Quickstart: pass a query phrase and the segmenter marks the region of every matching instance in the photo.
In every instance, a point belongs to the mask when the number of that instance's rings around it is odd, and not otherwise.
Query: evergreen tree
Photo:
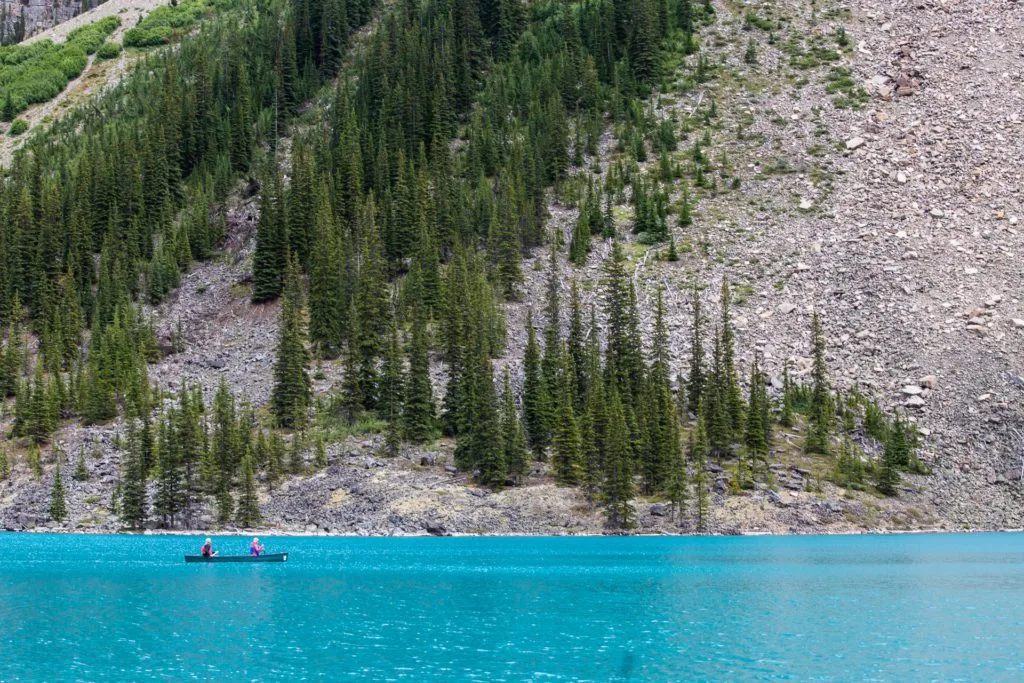
[[[51,491],[51,501],[48,510],[50,516],[53,521],[62,522],[67,518],[68,514],[67,510],[65,489],[61,472],[61,467],[60,458],[58,456]]]
[[[414,443],[423,443],[429,440],[434,433],[436,420],[434,400],[430,376],[427,333],[422,315],[418,310],[414,315],[412,325],[412,336],[409,351],[409,372],[404,411],[404,432],[407,439]]]
[[[640,458],[645,490],[648,494],[664,490],[669,481],[671,469],[679,456],[680,440],[675,406],[671,395],[669,345],[662,290],[658,289],[655,305],[655,318],[651,354],[651,363],[647,378],[647,398],[643,406],[647,424],[644,433],[647,442]]]
[[[625,270],[625,258],[619,243],[613,243],[611,255],[604,263],[602,283],[604,289],[606,315],[608,322],[605,374],[615,393],[619,394],[625,412],[633,412],[640,396],[644,373],[641,342],[638,327],[638,316],[636,306],[636,297],[632,282]]]
[[[393,432],[397,436],[403,420],[403,405],[405,401],[406,381],[404,369],[404,360],[401,352],[396,324],[393,315],[388,332],[389,342],[383,360],[380,377],[380,398],[378,406],[378,415],[389,423],[389,433]],[[397,454],[397,442],[394,446],[396,450],[391,454]]]
[[[693,415],[697,414],[701,399],[704,394],[705,375],[703,341],[703,326],[704,320],[701,307],[699,289],[694,285],[692,296],[693,302],[693,317],[691,343],[691,353],[686,391],[688,399],[688,409]]]
[[[582,460],[580,450],[580,437],[579,428],[574,414],[570,372],[563,368],[561,374],[561,384],[555,428],[554,443],[554,474],[559,483],[567,485],[575,485],[579,483],[582,472]],[[563,359],[567,357],[567,353],[562,353]]]
[[[689,478],[685,458],[681,448],[676,448],[674,458],[670,465],[667,493],[672,508],[673,518],[681,523],[685,520],[687,513],[687,505],[689,501]]]
[[[328,460],[326,446],[322,435],[318,435],[315,445],[314,467],[318,470],[322,470],[328,467]]]
[[[897,488],[900,483],[899,461],[902,456],[897,440],[890,434],[890,438],[886,441],[883,454],[876,468],[876,484],[879,492],[886,496],[896,496],[898,492]]]
[[[710,525],[710,499],[711,495],[707,467],[707,458],[710,450],[703,405],[698,412],[697,426],[690,436],[689,457],[694,469],[693,477],[696,507],[696,527],[699,532],[707,532]]]
[[[123,485],[120,503],[121,511],[120,518],[127,527],[137,529],[142,528],[146,520],[147,495],[146,484],[146,473],[144,469],[139,444],[133,426],[129,424],[127,459],[124,468],[125,479]]]
[[[354,297],[354,319],[350,346],[354,356],[356,371],[355,386],[363,409],[372,410],[376,408],[378,393],[378,364],[384,354],[386,329],[390,304],[385,274],[385,266],[376,224],[376,208],[369,202],[360,216],[359,227],[361,238],[359,264]]]
[[[735,336],[732,325],[731,314],[731,285],[728,278],[723,278],[721,290],[721,362],[720,367],[716,369],[720,383],[729,423],[733,435],[741,435],[744,417],[744,404],[739,385],[735,361]]]
[[[242,488],[236,512],[236,521],[239,526],[246,527],[253,527],[261,521],[261,516],[254,475],[254,468],[251,456],[246,455],[242,461]]]
[[[768,443],[766,437],[766,427],[764,423],[767,399],[764,378],[761,372],[758,360],[756,356],[751,368],[749,387],[748,410],[744,435],[744,444],[749,458],[752,464],[763,461],[767,470],[767,463]]]
[[[0,447],[0,481],[7,479],[11,473],[11,466],[7,450],[3,447]]]
[[[794,386],[789,371],[790,363],[786,360],[783,367],[783,390],[782,403],[779,422],[784,427],[791,428],[794,423],[793,418]]]
[[[603,489],[607,520],[610,527],[620,529],[629,529],[635,525],[635,513],[631,503],[634,493],[631,464],[632,456],[629,433],[623,406],[618,394],[613,391],[608,406],[608,420],[605,441],[605,477]]]
[[[90,475],[84,457],[84,448],[80,449],[75,470],[73,474],[73,479],[80,482],[89,480]]]
[[[515,401],[510,383],[508,368],[506,367],[503,376],[502,408],[501,413],[501,429],[504,457],[508,475],[518,482],[527,472],[529,465],[529,454],[527,449],[526,436],[516,408]]]
[[[314,246],[310,255],[309,300],[309,339],[321,358],[333,358],[338,355],[342,339],[343,325],[343,313],[346,309],[344,286],[344,258],[337,227],[325,187],[321,186],[318,192],[314,231]]]
[[[550,440],[551,419],[553,406],[541,373],[541,363],[540,352],[532,319],[532,310],[527,311],[527,344],[524,357],[524,382],[523,403],[524,417],[530,446],[537,460],[544,460]]]
[[[825,340],[818,315],[816,311],[812,315],[811,327],[813,350],[812,379],[813,383],[808,430],[805,450],[810,453],[828,454],[830,450],[830,437],[834,411],[828,379],[825,355]]]
[[[311,385],[308,373],[309,356],[305,346],[305,330],[300,272],[297,261],[292,257],[288,270],[287,285],[279,319],[278,343],[274,368],[274,384],[271,396],[271,409],[279,426],[289,428],[301,427],[305,422],[311,397]]]
[[[567,355],[566,360],[572,383],[572,391],[575,402],[574,409],[578,417],[584,411],[591,382],[586,334],[582,317],[583,313],[578,284],[574,279],[571,290],[569,330],[566,342]]]
[[[279,174],[275,171],[270,171],[269,178],[264,181],[260,202],[260,214],[256,236],[253,260],[253,286],[252,299],[255,304],[274,299],[281,294],[288,263],[288,243],[287,228],[281,191]],[[276,169],[276,164],[272,159],[269,167]]]

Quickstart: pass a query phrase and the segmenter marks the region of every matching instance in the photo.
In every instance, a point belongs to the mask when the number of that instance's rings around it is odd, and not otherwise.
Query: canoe
[[[185,563],[235,563],[258,562],[286,562],[288,557],[288,552],[276,553],[265,554],[257,556],[253,555],[239,555],[235,556],[227,555],[217,555],[212,557],[208,557],[200,555],[185,555]]]

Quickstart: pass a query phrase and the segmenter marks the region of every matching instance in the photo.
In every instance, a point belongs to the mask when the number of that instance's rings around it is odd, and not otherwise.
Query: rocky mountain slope
[[[714,316],[719,282],[727,274],[738,292],[736,318],[741,376],[757,349],[776,378],[786,358],[808,368],[810,311],[819,310],[825,322],[834,381],[843,391],[856,386],[903,410],[918,424],[931,476],[907,478],[896,500],[836,488],[822,479],[829,465],[799,453],[800,434],[781,434],[774,458],[777,486],[730,496],[724,473],[717,481],[711,528],[719,532],[842,532],[881,529],[1021,527],[1024,436],[1021,425],[1024,329],[1020,259],[1023,208],[1019,159],[1024,157],[1024,16],[1016,3],[854,1],[844,4],[717,2],[715,22],[703,36],[724,58],[714,79],[684,96],[663,96],[655,102],[658,117],[695,117],[714,100],[718,118],[711,155],[724,158],[736,184],[700,201],[691,228],[672,227],[682,255],[678,263],[659,260],[656,249],[637,245],[630,251],[646,327],[655,288],[665,284],[672,348],[679,370],[688,356],[691,283],[704,284],[705,308]],[[328,447],[328,469],[311,477],[295,477],[263,497],[263,514],[270,529],[340,533],[599,533],[603,519],[576,490],[556,487],[539,466],[524,487],[493,493],[472,486],[451,465],[451,444],[382,458],[377,437],[355,434]],[[238,200],[229,214],[231,238],[222,259],[195,267],[172,299],[153,312],[163,340],[182,329],[185,347],[151,368],[151,379],[168,389],[199,381],[210,394],[221,377],[259,406],[268,397],[276,331],[276,306],[251,306],[245,287],[256,217],[254,201]],[[116,425],[90,428],[68,427],[57,436],[66,453],[91,452],[89,482],[69,482],[70,529],[116,529],[107,509],[119,458]],[[19,470],[0,486],[0,527],[45,527],[48,486]],[[787,37],[832,39],[841,26],[851,42],[839,63],[802,64]],[[641,530],[687,531],[670,518],[663,502],[637,500]],[[525,302],[543,302],[547,254],[539,253],[525,263]],[[504,363],[519,367],[527,303],[508,307],[509,353]],[[562,264],[592,299],[606,246],[599,246],[581,270]],[[550,225],[569,234],[577,211],[553,200]],[[323,364],[314,385],[323,393],[339,379],[340,366]],[[786,26],[774,43],[748,17],[750,13]],[[758,36],[757,64],[744,59],[750,36]],[[849,82],[837,86],[836,66],[849,69]],[[614,153],[609,135],[604,157]],[[844,97],[858,108],[840,108]],[[193,524],[207,529],[210,517]]]

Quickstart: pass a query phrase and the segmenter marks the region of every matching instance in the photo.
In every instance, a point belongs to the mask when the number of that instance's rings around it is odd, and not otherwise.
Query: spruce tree
[[[84,446],[79,452],[75,470],[73,474],[73,479],[80,482],[88,480],[90,475],[84,457]]]
[[[344,269],[344,259],[338,229],[325,187],[321,186],[317,196],[314,232],[314,246],[310,255],[309,298],[309,338],[318,356],[322,358],[336,358],[340,350],[343,328],[343,314],[345,310]]]
[[[756,356],[750,370],[748,409],[744,435],[744,444],[751,464],[763,462],[766,470],[768,447],[764,420],[766,413],[765,407],[767,402],[764,379],[760,369],[759,361]]]
[[[120,503],[121,509],[120,517],[125,526],[136,529],[142,528],[146,520],[147,495],[146,486],[146,473],[144,469],[138,441],[133,426],[129,424],[127,460],[124,467],[124,478]]]
[[[518,483],[527,472],[529,467],[529,453],[527,447],[526,436],[516,408],[515,401],[510,382],[508,369],[506,366],[503,376],[502,407],[500,420],[504,457],[508,475]]]
[[[580,436],[578,423],[574,415],[570,373],[563,368],[560,374],[561,382],[554,434],[554,474],[559,483],[567,485],[575,485],[579,483],[582,473],[582,460],[580,450]],[[569,354],[562,353],[563,360]]]
[[[269,178],[264,181],[260,201],[260,212],[253,258],[253,283],[252,302],[259,303],[277,298],[281,293],[287,268],[288,252],[288,237],[279,174],[274,170],[269,173]],[[273,169],[277,168],[276,160],[271,159],[269,166]]]
[[[11,473],[11,466],[7,450],[4,447],[0,446],[0,481],[7,479]]]
[[[51,499],[48,511],[52,520],[58,522],[62,522],[67,518],[68,514],[67,510],[65,489],[61,472],[61,465],[60,458],[58,456],[51,491]]]
[[[689,479],[685,457],[681,448],[676,448],[669,470],[667,493],[672,509],[673,518],[681,524],[685,520],[687,513],[687,505],[689,501]]]
[[[790,362],[786,360],[783,367],[783,378],[782,403],[779,421],[782,426],[790,429],[794,423],[793,418],[794,386],[789,372]]]
[[[696,526],[698,531],[703,533],[708,531],[710,523],[710,485],[707,467],[707,459],[710,449],[703,406],[698,411],[698,418],[696,428],[690,434],[689,457],[693,467],[693,477],[696,508]]]
[[[634,411],[641,392],[644,372],[641,342],[639,332],[635,290],[625,267],[625,257],[619,244],[613,243],[611,254],[604,264],[601,282],[604,290],[606,315],[608,323],[605,375],[622,402],[624,411]]]
[[[812,380],[813,381],[808,430],[805,448],[806,452],[827,455],[830,451],[830,437],[834,412],[828,378],[827,364],[825,357],[825,339],[816,310],[812,315],[811,328],[813,351]]]
[[[311,382],[308,374],[309,356],[305,346],[305,324],[303,318],[303,309],[301,277],[297,261],[293,256],[289,261],[287,285],[279,319],[278,341],[274,371],[274,384],[271,396],[271,409],[278,425],[287,428],[301,427],[305,422],[311,398]]]
[[[430,373],[427,332],[422,313],[418,310],[413,313],[411,340],[409,351],[409,372],[404,411],[404,432],[407,439],[414,443],[423,443],[429,440],[435,431],[436,415]]]
[[[541,374],[541,362],[540,351],[532,318],[532,310],[527,311],[527,344],[524,357],[524,380],[523,403],[524,417],[530,446],[537,460],[544,460],[550,440],[550,433],[552,406],[551,400]]]
[[[389,305],[389,294],[385,274],[385,265],[376,222],[376,208],[369,202],[360,216],[359,227],[362,236],[354,301],[354,316],[351,349],[355,355],[356,373],[356,386],[363,409],[375,410],[378,396],[378,364],[384,354]]]
[[[648,494],[663,490],[668,482],[672,466],[679,456],[680,444],[676,408],[671,395],[669,342],[662,291],[659,287],[655,303],[655,318],[651,349],[651,359],[646,388],[647,398],[643,406],[647,424],[643,432],[647,442],[640,458],[645,490]]]
[[[405,401],[406,381],[404,366],[404,359],[401,351],[396,322],[392,314],[388,335],[388,342],[381,369],[380,380],[380,396],[378,406],[379,417],[389,423],[389,431],[393,430],[397,437],[403,417],[403,405]]]
[[[890,434],[890,438],[886,441],[883,454],[876,468],[876,484],[879,492],[886,496],[896,496],[900,482],[899,461],[900,457],[899,446]]]
[[[574,279],[571,289],[569,330],[566,342],[567,354],[566,360],[571,377],[573,394],[575,400],[574,408],[578,417],[584,410],[591,381],[586,334],[582,317],[583,313],[578,284]]]
[[[691,414],[696,415],[698,411],[701,399],[704,394],[705,374],[703,340],[703,328],[704,318],[702,312],[699,289],[695,284],[692,295],[693,305],[693,315],[689,372],[687,379],[686,394],[688,398],[688,409]]]
[[[735,361],[735,337],[731,317],[731,285],[728,278],[723,278],[721,289],[721,364],[717,371],[721,385],[723,397],[732,434],[737,436],[742,435],[742,429],[744,417],[744,404],[739,385]]]
[[[253,527],[261,521],[261,516],[255,482],[253,461],[251,456],[247,455],[242,459],[242,488],[239,499],[236,514],[236,523],[242,527]]]
[[[635,513],[631,503],[634,493],[631,463],[633,455],[631,451],[630,438],[623,406],[618,394],[613,391],[608,406],[608,419],[605,443],[605,478],[603,488],[606,516],[609,526],[616,529],[629,529],[635,525]]]

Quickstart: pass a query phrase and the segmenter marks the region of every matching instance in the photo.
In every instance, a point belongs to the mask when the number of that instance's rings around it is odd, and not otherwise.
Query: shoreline
[[[756,531],[731,533],[718,532],[703,534],[679,533],[617,533],[533,534],[501,534],[449,532],[441,534],[424,533],[384,534],[371,534],[294,531],[269,529],[233,530],[221,533],[214,530],[178,530],[108,531],[68,530],[44,528],[25,530],[0,530],[0,534],[38,534],[92,536],[145,536],[174,537],[198,536],[247,537],[251,535],[262,537],[318,538],[493,538],[606,538],[610,537],[635,538],[768,537],[817,537],[903,535],[992,534],[1024,533],[1024,528],[965,529],[955,530],[937,528],[933,529],[908,529],[851,531],[837,532],[819,531],[808,533],[784,533]]]

